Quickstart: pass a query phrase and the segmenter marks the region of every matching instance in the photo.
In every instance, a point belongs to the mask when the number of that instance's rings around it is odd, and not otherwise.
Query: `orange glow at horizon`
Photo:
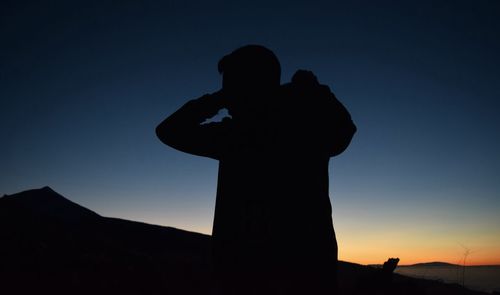
[[[339,260],[366,265],[371,264],[381,264],[391,257],[396,257],[400,258],[399,265],[407,265],[437,261],[446,263],[463,265],[463,261],[465,250],[462,246],[458,244],[435,241],[426,243],[423,237],[411,239],[402,239],[404,242],[397,243],[382,239],[378,240],[371,237],[365,241],[357,240],[353,237],[349,236],[342,240],[338,240],[339,252]],[[470,247],[470,252],[465,262],[466,266],[483,265],[500,265],[500,239],[496,239],[496,243],[494,240],[477,242]],[[203,227],[180,227],[187,230],[211,235],[211,226]],[[493,246],[486,247],[488,244]]]
[[[379,254],[375,255],[367,255],[363,253],[359,255],[349,255],[340,253],[339,260],[361,264],[365,265],[374,264],[382,264],[389,258],[396,257],[400,259],[399,265],[410,265],[419,263],[434,262],[443,262],[453,264],[463,265],[463,254],[461,255],[460,251],[455,251],[455,253],[448,255],[439,255],[435,253],[415,253],[412,251],[402,251],[395,255],[383,255]],[[468,256],[465,265],[469,266],[482,265],[500,265],[499,253],[494,253],[493,257],[487,254],[479,256],[473,253]]]
[[[400,258],[399,265],[409,265],[419,263],[432,262],[436,261],[463,265],[466,249],[458,243],[448,242],[444,240],[429,240],[428,237],[417,236],[411,239],[397,238],[390,240],[382,238],[378,239],[370,237],[363,239],[349,236],[342,239],[338,239],[340,260],[363,264],[381,264],[389,258],[396,257]],[[478,265],[500,265],[500,238],[477,240],[466,248],[470,250],[467,256],[464,264],[469,266]]]
[[[461,242],[466,241],[465,245],[470,251],[465,262],[466,265],[500,265],[500,233],[496,229],[483,231],[462,229],[458,231],[449,230],[444,234],[434,226],[425,230],[425,226],[412,229],[405,225],[395,225],[389,230],[381,226],[376,226],[379,230],[354,223],[336,224],[335,228],[339,251],[339,260],[366,265],[371,264],[381,264],[391,257],[400,257],[399,265],[408,265],[436,261],[462,265],[465,252]],[[163,211],[156,214],[134,210],[125,215],[121,212],[122,218],[156,224],[204,234],[211,235],[211,221],[213,217],[207,214],[173,214],[167,218]],[[104,216],[119,215],[111,213]]]
[[[430,262],[444,262],[463,265],[466,255],[465,265],[500,265],[500,230],[497,212],[469,205],[460,206],[437,201],[429,208],[426,203],[419,203],[416,195],[408,197],[409,203],[401,203],[399,208],[387,210],[391,204],[357,204],[354,208],[347,203],[335,206],[336,211],[333,215],[335,221],[334,225],[339,249],[339,259],[362,264],[381,264],[391,257],[400,257],[399,265],[407,265]],[[446,199],[437,193],[436,200]],[[467,248],[469,252],[466,257]]]

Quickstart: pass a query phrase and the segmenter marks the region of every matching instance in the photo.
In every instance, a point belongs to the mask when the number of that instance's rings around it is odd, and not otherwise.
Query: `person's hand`
[[[311,87],[318,86],[320,85],[317,78],[312,71],[306,70],[297,70],[295,74],[293,75],[292,79],[292,83],[305,87]]]
[[[223,109],[224,108],[229,109],[230,100],[226,90],[225,92],[224,89],[219,90],[211,94],[211,96],[214,101],[219,107],[219,109]]]
[[[205,117],[210,118],[218,114],[220,110],[226,107],[224,96],[220,90],[211,94],[206,94],[202,96],[197,99],[193,100],[188,103],[191,107],[197,110],[201,114]]]

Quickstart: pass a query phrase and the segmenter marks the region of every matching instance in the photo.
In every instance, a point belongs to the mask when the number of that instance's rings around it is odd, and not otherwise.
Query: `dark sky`
[[[215,199],[217,162],[181,153],[161,144],[153,132],[157,124],[188,100],[218,90],[221,84],[216,65],[221,57],[242,45],[262,44],[274,51],[281,61],[285,83],[298,68],[312,70],[323,84],[328,84],[350,111],[358,129],[350,148],[330,163],[331,196],[341,259],[367,263],[380,263],[389,256],[399,255],[408,262],[426,260],[459,261],[463,244],[478,250],[471,258],[476,263],[500,263],[500,55],[500,1],[487,1],[326,1],[322,3],[281,1],[2,1],[0,8],[0,193],[10,194],[21,190],[48,185],[69,198],[101,214],[143,221],[210,233]]]

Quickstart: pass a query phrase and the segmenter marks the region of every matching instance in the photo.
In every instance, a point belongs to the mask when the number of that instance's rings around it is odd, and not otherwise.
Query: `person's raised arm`
[[[201,124],[208,119],[216,115],[218,111],[225,107],[223,98],[220,92],[212,94],[208,94],[194,100],[189,101],[178,110],[171,115],[156,127],[156,133],[158,137],[164,144],[181,151],[192,154],[202,156],[218,159],[220,147],[222,143],[224,134],[222,123],[217,123]]]
[[[319,84],[316,76],[310,71],[304,70],[298,70],[292,78],[292,82],[288,88],[293,90],[291,97],[295,97],[299,103],[301,115],[302,121],[302,134],[304,135],[303,144],[312,146],[314,150],[325,154],[330,157],[338,155],[344,151],[348,146],[357,129],[353,122],[349,113],[332,92],[328,86]]]

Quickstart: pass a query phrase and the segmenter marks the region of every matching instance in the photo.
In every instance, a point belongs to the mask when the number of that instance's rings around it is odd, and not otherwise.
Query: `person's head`
[[[265,94],[280,86],[281,69],[279,61],[275,54],[271,50],[259,45],[248,45],[239,48],[224,57],[219,61],[218,66],[219,73],[223,74],[223,90],[231,96],[233,111],[239,112],[248,109],[249,111],[259,105],[266,102],[258,100],[267,98]]]

